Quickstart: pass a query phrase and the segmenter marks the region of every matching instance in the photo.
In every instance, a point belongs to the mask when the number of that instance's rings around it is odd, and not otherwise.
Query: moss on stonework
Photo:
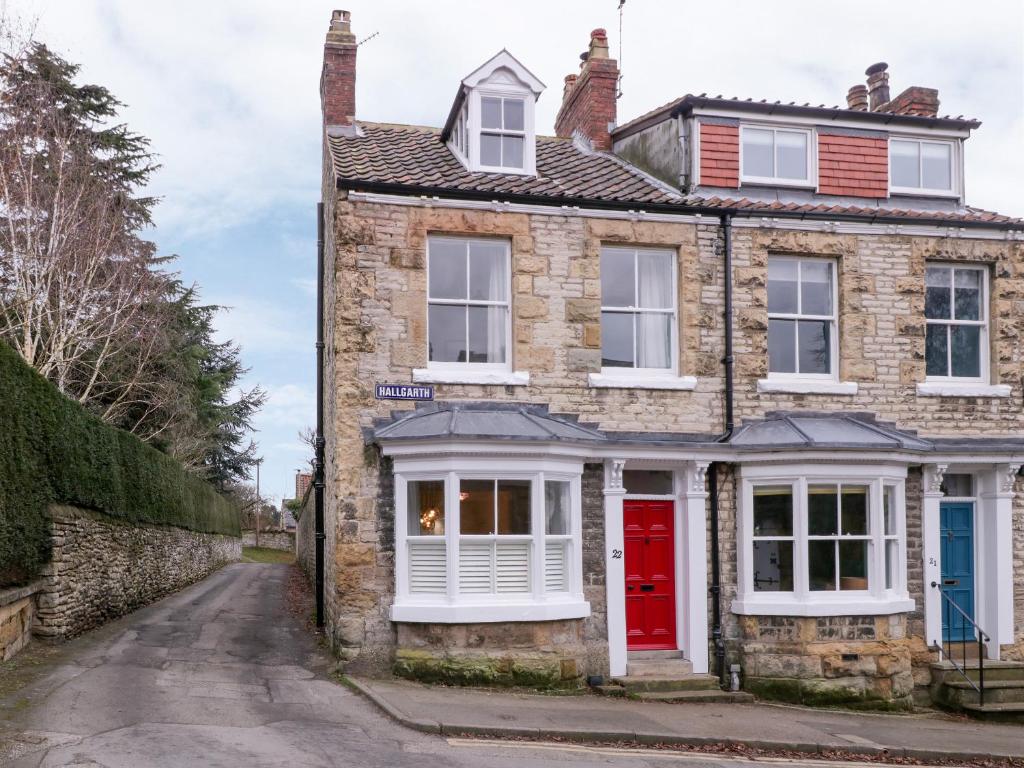
[[[853,686],[843,686],[841,679],[827,680],[806,680],[791,678],[769,678],[749,677],[744,680],[744,689],[753,694],[759,698],[816,707],[840,707],[849,709],[879,711],[909,711],[913,709],[913,702],[910,696],[892,699],[884,698],[870,689],[859,689]]]
[[[438,656],[425,651],[399,650],[392,669],[396,676],[424,683],[493,687],[521,687],[542,690],[567,689],[578,688],[581,684],[581,677],[563,678],[561,659],[524,659],[509,657],[469,656],[456,657]]]

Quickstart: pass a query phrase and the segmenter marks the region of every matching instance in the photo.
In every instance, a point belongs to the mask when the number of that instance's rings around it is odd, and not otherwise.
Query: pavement
[[[0,664],[0,765],[15,768],[163,768],[182,766],[244,766],[248,768],[433,768],[438,767],[549,768],[566,763],[581,767],[686,765],[701,768],[778,766],[795,760],[735,754],[676,753],[614,745],[467,738],[460,734],[521,735],[524,728],[535,738],[556,731],[573,732],[576,740],[644,741],[673,734],[685,740],[756,737],[858,746],[904,741],[936,747],[967,745],[993,755],[1024,754],[1024,729],[940,719],[864,716],[763,707],[649,704],[607,700],[589,695],[558,697],[433,688],[392,681],[356,681],[364,695],[334,679],[332,658],[320,648],[307,625],[308,607],[292,608],[302,583],[291,565],[242,563],[228,566],[202,582],[73,641],[57,646],[34,643],[15,659]],[[836,765],[825,759],[807,765]]]
[[[700,747],[727,745],[769,752],[836,753],[870,756],[884,755],[930,761],[1020,757],[1024,766],[1024,725],[985,723],[937,712],[918,714],[875,714],[767,704],[689,703],[640,702],[591,694],[572,696],[545,695],[427,686],[404,681],[351,678],[356,687],[398,722],[418,730],[446,734],[648,744],[670,744]]]

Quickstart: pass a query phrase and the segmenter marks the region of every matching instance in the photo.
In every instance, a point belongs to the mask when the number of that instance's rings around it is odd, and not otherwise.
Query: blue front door
[[[944,502],[940,504],[941,560],[942,589],[968,617],[974,620],[974,504],[969,502]],[[942,615],[943,619],[943,639],[951,641],[974,640],[975,636],[973,628],[956,610],[943,601]]]

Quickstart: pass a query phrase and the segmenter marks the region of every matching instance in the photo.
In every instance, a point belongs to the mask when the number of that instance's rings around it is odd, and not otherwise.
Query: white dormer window
[[[502,51],[463,80],[454,106],[442,134],[442,138],[464,166],[474,172],[532,175],[536,173],[535,101],[545,86],[506,51]]]
[[[479,156],[481,165],[495,168],[522,169],[524,161],[525,127],[525,99],[516,97],[506,97],[482,95],[480,100],[481,106],[481,126]]]

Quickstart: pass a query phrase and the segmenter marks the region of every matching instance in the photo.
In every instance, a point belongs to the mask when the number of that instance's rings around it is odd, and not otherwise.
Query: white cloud
[[[307,296],[315,298],[317,295],[317,282],[315,279],[293,278],[290,282]]]
[[[266,386],[267,400],[256,420],[256,425],[262,431],[264,427],[278,427],[291,428],[294,435],[299,430],[312,424],[315,419],[315,391],[311,388],[296,384]],[[275,430],[278,434],[281,430]]]
[[[221,342],[231,340],[241,345],[244,357],[250,354],[289,351],[308,347],[312,350],[311,329],[302,325],[302,319],[286,304],[272,304],[256,298],[237,295],[221,298],[212,298],[209,303],[219,305],[215,321],[217,339]]]

